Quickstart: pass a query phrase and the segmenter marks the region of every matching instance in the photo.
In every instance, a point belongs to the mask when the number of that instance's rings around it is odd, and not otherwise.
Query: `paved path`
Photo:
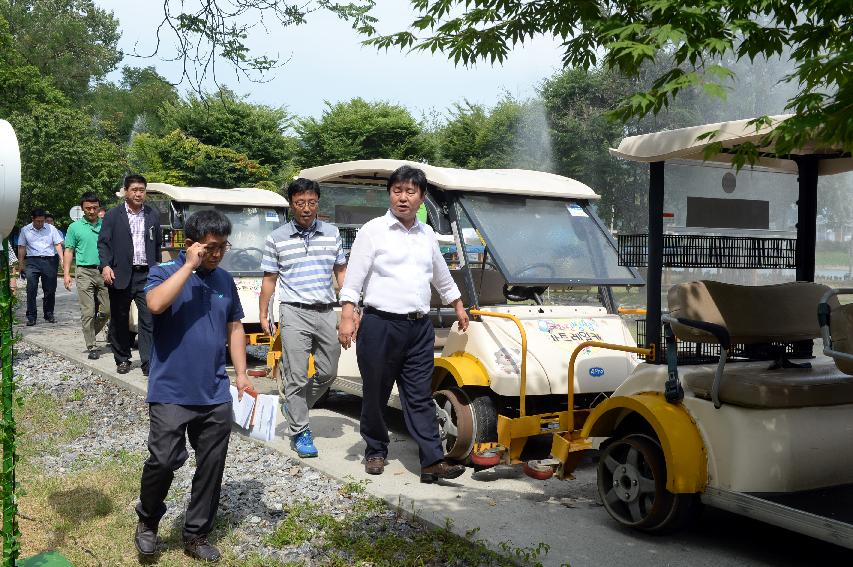
[[[496,546],[506,540],[518,547],[535,547],[541,542],[551,547],[542,564],[549,566],[651,566],[674,565],[719,567],[732,565],[765,566],[826,564],[853,565],[853,553],[822,542],[718,510],[708,509],[692,529],[672,536],[650,537],[617,526],[597,502],[594,464],[586,463],[577,470],[577,479],[570,481],[535,481],[524,476],[519,469],[508,467],[473,474],[469,472],[444,486],[419,484],[416,445],[407,437],[400,412],[390,409],[389,423],[392,429],[389,464],[384,475],[372,478],[364,473],[361,458],[363,446],[358,430],[359,398],[335,393],[324,409],[312,410],[311,424],[321,456],[304,462],[335,478],[369,479],[368,491],[441,527],[449,520],[457,534],[479,527],[475,536]],[[127,375],[117,376],[110,353],[95,361],[87,360],[78,321],[76,294],[67,292],[59,285],[56,314],[59,323],[53,326],[40,320],[35,327],[17,327],[26,340],[85,365],[125,387],[144,392],[147,384],[137,366]],[[279,435],[270,445],[291,455],[287,442],[280,437],[284,429],[279,418]],[[260,392],[276,392],[273,380],[253,379]],[[18,320],[24,320],[21,306]]]

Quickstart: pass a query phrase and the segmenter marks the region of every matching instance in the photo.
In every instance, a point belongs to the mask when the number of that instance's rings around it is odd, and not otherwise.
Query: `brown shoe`
[[[373,475],[381,475],[384,471],[385,462],[385,458],[381,456],[372,456],[366,458],[365,465],[365,473]]]
[[[458,464],[452,465],[442,460],[430,466],[422,468],[421,473],[421,483],[433,483],[441,479],[454,479],[462,475],[465,470],[465,466]]]

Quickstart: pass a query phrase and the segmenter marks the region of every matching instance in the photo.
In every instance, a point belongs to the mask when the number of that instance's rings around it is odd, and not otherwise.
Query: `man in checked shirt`
[[[127,175],[124,181],[124,203],[109,210],[104,217],[98,240],[98,249],[101,273],[109,293],[111,321],[108,339],[114,355],[118,373],[125,374],[130,371],[131,341],[129,326],[130,302],[136,302],[138,314],[138,339],[142,373],[148,376],[152,339],[153,321],[146,302],[144,287],[147,281],[149,268],[161,262],[161,246],[162,238],[159,211],[144,204],[147,186],[145,178],[140,175]]]

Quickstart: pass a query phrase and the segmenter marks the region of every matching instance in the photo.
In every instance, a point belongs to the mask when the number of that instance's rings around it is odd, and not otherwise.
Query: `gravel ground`
[[[365,497],[341,493],[342,484],[261,444],[235,434],[231,438],[225,473],[219,515],[231,528],[236,542],[232,549],[238,558],[244,557],[251,551],[274,559],[311,565],[322,559],[319,555],[324,553],[316,541],[281,549],[265,545],[264,540],[284,517],[283,506],[307,500],[316,505],[319,512],[341,519],[352,509],[353,499]],[[99,376],[63,358],[21,341],[17,346],[15,361],[16,381],[20,392],[25,398],[28,391],[38,391],[63,401],[63,409],[88,415],[91,422],[86,433],[62,447],[57,456],[40,456],[38,462],[46,475],[60,475],[86,466],[94,461],[102,461],[122,451],[142,455],[147,454],[146,441],[148,430],[147,408],[143,397],[118,387]],[[177,471],[167,503],[168,511],[161,525],[181,525],[194,469],[192,450],[186,465]],[[385,506],[366,522],[387,533],[389,529],[404,537],[429,528],[413,523]],[[87,395],[73,396],[81,388]]]

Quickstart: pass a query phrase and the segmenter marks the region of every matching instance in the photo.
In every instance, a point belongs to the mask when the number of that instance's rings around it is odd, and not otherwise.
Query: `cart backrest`
[[[478,295],[480,306],[497,305],[505,304],[506,300],[503,293],[503,285],[507,282],[498,270],[487,268],[470,268],[475,289]],[[474,304],[468,294],[464,279],[464,270],[451,270],[451,274],[462,296],[463,303],[466,307],[470,307]],[[440,298],[434,288],[432,288],[431,307],[443,307]]]
[[[830,327],[832,342],[832,349],[844,353],[853,354],[853,304],[842,305],[834,306],[831,312],[830,321]],[[841,358],[834,358],[837,368],[846,374],[853,375],[853,361]]]
[[[746,286],[703,280],[674,285],[667,294],[671,317],[703,321],[721,325],[729,331],[732,343],[747,344],[809,340],[820,337],[820,332],[817,317],[817,308],[822,296],[830,289],[825,285],[808,282],[792,282],[775,285],[755,286]],[[709,332],[673,323],[673,332],[682,340],[704,343],[717,343],[716,339]]]

